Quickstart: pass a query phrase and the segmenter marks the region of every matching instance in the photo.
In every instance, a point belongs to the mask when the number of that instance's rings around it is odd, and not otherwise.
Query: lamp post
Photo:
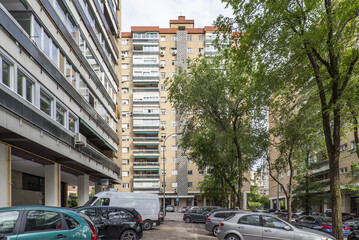
[[[183,133],[173,133],[169,135],[168,135],[163,142],[162,148],[163,154],[163,215],[166,216],[165,201],[166,195],[165,191],[166,187],[166,182],[165,178],[166,174],[166,170],[165,166],[166,162],[165,152],[166,146],[166,142],[169,137],[175,135],[180,135]]]

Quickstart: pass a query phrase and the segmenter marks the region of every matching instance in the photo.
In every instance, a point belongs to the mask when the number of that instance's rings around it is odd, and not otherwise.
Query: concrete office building
[[[166,90],[165,79],[177,73],[179,67],[187,69],[187,59],[210,56],[217,53],[212,43],[216,36],[214,27],[195,28],[193,20],[189,20],[180,15],[177,20],[170,20],[170,28],[161,28],[153,26],[143,27],[132,27],[130,32],[123,32],[121,40],[121,101],[121,120],[122,138],[121,142],[122,156],[122,171],[123,181],[121,191],[127,191],[157,193],[162,198],[163,185],[163,153],[165,149],[165,181],[166,203],[174,205],[207,205],[206,200],[201,200],[198,188],[199,182],[204,179],[205,169],[200,169],[189,159],[182,155],[182,150],[177,146],[179,137],[176,133],[181,133],[178,116],[168,100],[168,94]]]
[[[66,206],[67,185],[74,185],[78,187],[79,204],[83,204],[88,199],[89,185],[96,185],[97,191],[101,190],[101,186],[120,182],[120,168],[117,164],[117,154],[119,139],[116,131],[118,122],[117,109],[117,92],[120,85],[117,77],[119,52],[116,39],[120,37],[119,16],[120,4],[119,0],[81,0],[77,1],[47,0],[32,1],[20,0],[0,0],[0,192],[0,206],[35,204],[54,206]]]

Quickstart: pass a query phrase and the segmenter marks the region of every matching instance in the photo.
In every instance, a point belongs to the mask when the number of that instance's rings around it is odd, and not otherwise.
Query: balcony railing
[[[151,101],[137,100],[138,101],[133,101],[133,105],[148,105],[159,104],[159,100],[155,101]]]
[[[159,150],[155,150],[143,149],[139,149],[137,150],[133,150],[133,154],[138,154],[142,155],[145,154],[158,155],[160,153]]]
[[[133,92],[159,92],[159,88],[153,88],[147,87],[149,88],[133,88]]]
[[[160,177],[160,175],[158,174],[134,174],[133,177],[135,178],[139,178],[143,179],[144,178],[159,179]]]
[[[159,113],[139,113],[141,112],[135,113],[134,111],[133,116],[134,117],[159,117]]]
[[[159,163],[157,162],[134,162],[133,165],[134,166],[142,167],[143,166],[151,167],[155,166],[159,166]]]
[[[156,137],[134,137],[133,140],[135,142],[159,142],[160,140],[160,138]]]
[[[146,129],[146,130],[150,129],[159,130],[159,126],[133,126],[133,129]]]

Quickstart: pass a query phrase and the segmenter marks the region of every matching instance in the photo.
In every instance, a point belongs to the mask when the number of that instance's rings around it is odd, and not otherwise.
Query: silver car
[[[335,240],[335,238],[325,233],[319,231],[306,228],[301,229],[293,226],[287,222],[272,215],[253,213],[240,213],[221,222],[219,226],[219,230],[217,234],[218,239],[223,240],[265,240],[269,239],[274,240],[297,240],[301,239],[308,240]]]
[[[232,215],[243,212],[242,210],[234,209],[217,209],[217,210],[209,214],[206,221],[205,225],[205,229],[210,232],[212,232],[216,237],[217,235],[219,224],[220,222]]]

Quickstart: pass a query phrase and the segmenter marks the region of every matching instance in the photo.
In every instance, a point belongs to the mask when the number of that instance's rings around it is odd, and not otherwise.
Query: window
[[[187,159],[188,164],[189,163],[193,163],[193,160],[191,159]]]
[[[177,146],[172,146],[172,150],[175,151],[177,151]]]
[[[121,77],[121,81],[124,82],[129,81],[129,76],[128,75],[124,75],[122,76]]]
[[[188,188],[193,187],[193,182],[188,182],[188,187],[190,187]]]
[[[129,93],[129,88],[125,87],[122,88],[122,93]]]
[[[166,134],[161,134],[161,140],[165,140],[166,138]]]
[[[178,161],[177,158],[172,158],[172,162],[175,163],[179,162]]]
[[[290,176],[290,170],[287,170],[286,175],[289,176]]]
[[[351,148],[354,152],[356,149],[356,145],[355,141],[352,141],[351,144]]]
[[[161,146],[161,151],[166,151],[166,147],[165,146]]]
[[[123,183],[122,186],[123,189],[129,189],[129,183]]]
[[[41,41],[42,29],[40,25],[36,20],[34,17],[33,22],[33,31],[31,35],[32,35],[31,37],[35,42],[36,44],[40,49],[41,45]]]
[[[203,48],[199,48],[199,53],[200,55],[203,54],[204,50]]]
[[[166,122],[164,121],[162,122],[161,123],[161,128],[165,128],[166,126]]]
[[[189,41],[192,41],[192,36],[191,35],[187,35],[187,39],[185,40]]]
[[[161,77],[162,79],[166,78],[166,73],[165,72],[161,72]],[[161,62],[161,64],[162,64],[162,63]]]
[[[166,41],[166,36],[160,36],[160,41]]]
[[[177,187],[177,182],[172,182],[172,187]]]
[[[74,134],[76,132],[76,128],[77,118],[75,117],[71,114],[69,114],[69,119],[68,124],[70,125],[68,125],[70,132],[71,130]]]
[[[177,36],[172,36],[171,40],[172,38],[172,41],[177,41]]]
[[[174,109],[172,109],[172,114],[176,114],[176,110]]]
[[[129,141],[129,136],[127,135],[122,135],[122,141]]]
[[[166,85],[161,85],[161,91],[165,91],[166,89]]]
[[[259,226],[260,224],[259,219],[259,215],[247,215],[242,217],[238,220],[239,225],[240,224],[252,225]]]
[[[122,117],[129,117],[130,113],[129,115],[129,112],[125,111],[123,113],[122,111],[122,115],[121,113]]]
[[[280,173],[279,176],[279,178],[283,178],[283,173]]]
[[[188,170],[188,175],[192,175],[193,173],[193,171],[192,170]]]
[[[164,109],[162,109],[161,112],[162,115],[166,115],[166,110]]]
[[[123,177],[128,177],[129,175],[129,171],[123,171],[122,174]]]
[[[127,123],[123,123],[122,126],[122,130],[130,129],[129,128],[129,124]]]
[[[344,144],[340,146],[340,151],[344,151],[347,150],[347,144]]]
[[[129,165],[129,159],[123,159],[122,161],[122,165]]]
[[[129,39],[122,39],[121,42],[122,45],[129,45]]]
[[[163,171],[162,169],[161,174],[162,175],[166,175],[166,171]],[[163,187],[163,184],[162,185]]]
[[[9,63],[3,59],[2,60],[2,83],[9,87],[11,87],[11,67],[12,67],[10,63]]]
[[[199,37],[198,35],[199,41],[203,41],[204,40],[204,36],[203,35],[199,35]]]
[[[125,63],[127,64],[122,64],[121,67],[123,69],[129,69],[129,64]]]
[[[204,171],[203,170],[199,170],[199,174],[200,176],[204,175]]]
[[[172,175],[177,175],[177,170],[172,170]]]
[[[62,229],[62,220],[60,214],[56,212],[39,210],[31,210],[33,211],[29,211],[26,218],[25,231],[32,231],[51,230],[57,230]]]
[[[49,34],[44,33],[43,38],[43,44],[42,48],[45,54],[49,57],[50,57],[50,47],[52,43],[51,38],[47,35]]]
[[[41,111],[42,111],[47,114],[47,115],[52,116],[52,105],[53,99],[41,89],[40,92],[40,107]]]
[[[348,173],[347,172],[347,167],[342,168],[340,170],[340,174]]]
[[[62,125],[65,126],[66,118],[65,120],[66,114],[66,109],[59,104],[57,102],[56,107],[56,121]]]
[[[123,101],[122,99],[122,105],[129,105],[129,100],[128,99],[124,99]]]
[[[129,148],[127,147],[123,147],[122,149],[122,153],[129,153]]]
[[[263,225],[264,227],[268,227],[281,229],[285,229],[288,225],[282,221],[274,217],[268,216],[263,215],[262,217]]]
[[[166,97],[161,97],[161,102],[164,103],[166,102]]]
[[[172,122],[172,126],[177,126],[177,122]]]
[[[5,234],[12,233],[18,218],[19,214],[19,212],[17,211],[3,211],[5,212],[0,212],[0,233]]]
[[[192,48],[187,48],[187,53],[192,53],[193,52]]]

